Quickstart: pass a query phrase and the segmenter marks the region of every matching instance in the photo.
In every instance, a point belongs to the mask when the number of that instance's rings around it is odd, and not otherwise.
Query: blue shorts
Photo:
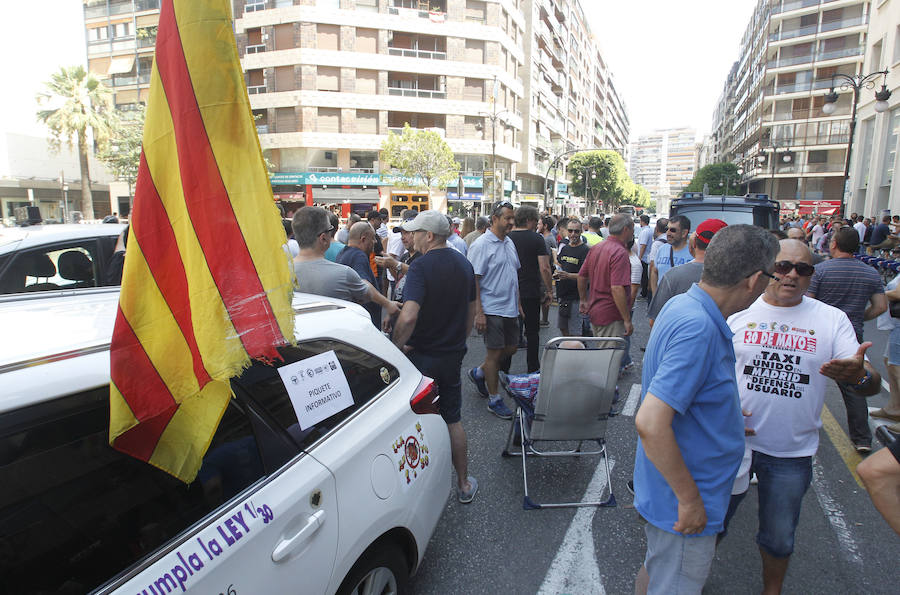
[[[439,411],[446,424],[461,422],[461,363],[466,352],[465,350],[437,353],[425,353],[414,350],[407,355],[409,359],[423,375],[430,377],[435,381],[440,397],[438,401]]]
[[[810,484],[812,476],[812,457],[780,458],[753,451],[750,471],[758,477],[759,527],[756,539],[757,545],[775,558],[785,558],[793,553],[795,531],[799,521],[802,500]],[[726,520],[724,533],[731,518],[746,494],[732,495]]]
[[[886,343],[884,357],[888,359],[888,364],[900,366],[900,327],[896,327],[890,331],[888,340]]]

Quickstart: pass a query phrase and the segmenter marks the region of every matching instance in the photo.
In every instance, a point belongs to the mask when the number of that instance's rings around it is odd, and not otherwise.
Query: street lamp
[[[842,187],[843,191],[841,198],[840,215],[843,219],[845,212],[845,203],[848,196],[848,183],[852,146],[855,133],[857,109],[860,91],[864,89],[874,89],[876,80],[879,76],[883,77],[883,83],[880,90],[874,93],[876,101],[874,108],[876,112],[881,113],[889,108],[888,100],[892,92],[886,88],[886,78],[888,70],[874,72],[866,75],[849,75],[838,73],[832,75],[831,89],[824,97],[823,112],[827,115],[831,115],[835,112],[838,95],[835,89],[835,79],[840,80],[840,90],[852,90],[853,94],[848,142],[846,152]]]
[[[772,150],[772,156],[770,162],[770,170],[769,197],[774,200],[774,196],[775,164],[778,158],[778,154],[779,150],[784,150],[781,159],[783,163],[788,164],[792,161],[793,155],[788,146],[779,144],[773,141],[769,144]],[[759,155],[757,158],[758,163],[762,165],[766,161],[767,157],[764,155]]]
[[[736,170],[736,175],[726,174],[723,178],[719,183],[719,186],[723,188],[722,194],[724,195],[728,194],[728,189],[732,181],[738,182],[740,179],[744,171],[741,167]]]
[[[596,193],[593,184],[597,177],[594,166],[586,166],[580,175],[582,179],[583,183],[585,196],[588,200],[588,210],[591,211],[591,206],[596,199]]]
[[[497,78],[495,74],[493,87],[494,91],[490,101],[492,108],[492,112],[479,112],[480,116],[490,119],[491,123],[491,142],[492,148],[491,171],[491,198],[494,203],[500,201],[496,196],[496,189],[497,185],[496,178],[496,121],[501,114],[510,113],[508,109],[496,110],[496,102]]]

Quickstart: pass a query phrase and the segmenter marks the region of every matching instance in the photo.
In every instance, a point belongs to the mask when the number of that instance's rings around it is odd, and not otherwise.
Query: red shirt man
[[[609,226],[610,235],[607,239],[591,248],[586,260],[579,273],[578,286],[580,297],[580,313],[589,315],[594,336],[615,336],[622,337],[630,335],[633,330],[630,312],[631,296],[631,268],[629,256],[629,250],[634,241],[634,221],[626,214],[617,214],[612,219]]]

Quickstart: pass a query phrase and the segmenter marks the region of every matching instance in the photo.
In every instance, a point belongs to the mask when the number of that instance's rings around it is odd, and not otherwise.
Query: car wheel
[[[387,543],[368,551],[360,558],[348,574],[338,591],[339,595],[403,595],[407,592],[408,570],[404,556],[400,549],[394,544]]]

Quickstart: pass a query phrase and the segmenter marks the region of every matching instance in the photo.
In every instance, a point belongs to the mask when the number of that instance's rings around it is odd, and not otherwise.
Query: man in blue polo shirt
[[[489,399],[488,409],[502,419],[511,419],[513,413],[505,404],[500,394],[498,372],[501,368],[502,362],[516,353],[518,346],[518,317],[519,313],[518,274],[520,264],[516,247],[507,234],[513,229],[514,211],[510,203],[504,201],[496,205],[491,214],[491,227],[473,243],[468,252],[468,258],[473,266],[476,282],[476,303],[474,325],[478,332],[483,334],[486,348],[486,356],[481,366],[469,370],[468,376],[475,385],[480,395]]]
[[[661,593],[701,593],[715,550],[716,535],[722,530],[732,485],[744,451],[744,427],[734,370],[733,334],[725,321],[728,316],[749,307],[766,288],[778,249],[776,237],[760,227],[736,224],[719,230],[707,249],[701,283],[666,303],[654,325],[645,355],[642,378],[642,402],[635,421],[639,436],[634,469],[635,507],[646,521],[647,553],[636,583],[636,592]]]

